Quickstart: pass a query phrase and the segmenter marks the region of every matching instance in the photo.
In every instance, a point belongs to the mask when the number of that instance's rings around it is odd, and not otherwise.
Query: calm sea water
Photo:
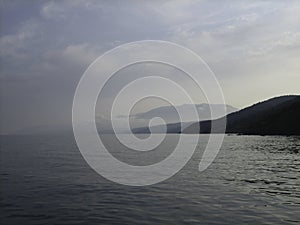
[[[99,176],[86,164],[79,151],[72,136],[0,136],[1,149],[0,180],[0,224],[137,224],[300,224],[300,137],[238,136],[227,136],[216,160],[205,172],[199,173],[198,168],[202,150],[207,139],[205,135],[200,137],[197,150],[191,160],[178,174],[163,182],[152,186],[142,187],[130,187],[113,183]],[[134,162],[132,153],[124,155],[116,143],[110,142],[115,151],[115,156]],[[167,147],[162,147],[160,153],[147,157],[148,161],[155,161],[157,157],[169,154]],[[176,141],[176,135],[170,135],[170,139]],[[104,139],[110,140],[108,136]]]

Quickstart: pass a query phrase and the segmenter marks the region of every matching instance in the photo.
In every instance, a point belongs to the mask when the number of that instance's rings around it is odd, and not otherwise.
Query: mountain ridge
[[[220,127],[226,118],[227,124],[225,133],[233,133],[249,135],[300,135],[300,122],[299,118],[300,112],[300,95],[286,95],[272,98],[265,101],[256,103],[239,111],[231,113],[224,117],[214,120],[208,120],[195,123],[183,130],[183,133],[224,133],[224,129]],[[212,124],[214,125],[212,131]]]
[[[184,129],[196,121],[183,121],[179,122],[180,120],[176,111],[172,110],[172,106],[163,106],[148,111],[146,112],[133,115],[136,119],[140,119],[149,120],[155,117],[159,117],[163,118],[166,122],[167,129],[167,133],[180,133]],[[225,104],[213,104],[204,103],[200,104],[193,105],[185,104],[178,107],[185,107],[185,111],[188,116],[191,111],[195,109],[192,107],[196,107],[200,121],[203,121],[211,118],[211,106],[216,114],[216,117],[212,119],[215,119],[224,116],[224,106],[227,113],[233,112],[239,110],[231,105]],[[132,129],[132,133],[165,133],[164,125],[156,125],[151,127],[151,132],[149,127],[145,125],[146,126],[136,127]]]

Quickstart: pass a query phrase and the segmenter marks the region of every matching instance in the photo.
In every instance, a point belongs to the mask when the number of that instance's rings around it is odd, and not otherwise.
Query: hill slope
[[[291,95],[293,96],[284,96],[273,98],[263,102],[258,103],[254,105],[228,115],[227,116],[227,122],[226,133],[252,134],[255,135],[300,135],[300,96]],[[183,133],[199,133],[199,123],[200,125],[200,133],[222,133],[221,124],[225,121],[226,117],[215,120],[202,121],[202,122],[193,124],[185,129]],[[211,131],[211,124],[214,123],[215,129]]]
[[[157,125],[151,127],[151,133],[180,133],[184,129],[188,127],[196,121],[185,121],[179,122],[180,120],[176,111],[173,107],[165,106],[166,107],[161,107],[142,113],[134,115],[134,119],[143,119],[147,122],[150,118],[159,117],[163,118],[167,122],[166,126],[167,132],[165,130],[163,125]],[[199,120],[202,121],[210,119],[215,119],[224,116],[223,110],[225,106],[226,113],[230,113],[239,110],[230,105],[212,104],[203,104],[199,104],[195,105],[197,112],[198,112]],[[189,115],[193,115],[192,111],[194,106],[192,105],[183,105],[179,107],[185,112],[187,117],[189,117]],[[144,126],[132,129],[132,133],[150,133],[150,130],[148,126]],[[217,115],[215,118],[211,118],[211,107]]]

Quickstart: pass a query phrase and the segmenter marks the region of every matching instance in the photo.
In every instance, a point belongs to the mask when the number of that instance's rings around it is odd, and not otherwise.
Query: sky
[[[72,102],[75,90],[80,78],[89,65],[98,57],[107,51],[119,45],[129,42],[144,40],[162,40],[177,43],[194,51],[208,64],[216,76],[223,90],[226,103],[235,107],[241,108],[272,97],[287,94],[300,94],[300,1],[241,1],[220,1],[214,0],[186,1],[86,1],[82,0],[58,1],[0,1],[0,103],[1,133],[13,133],[19,130],[37,126],[61,125],[70,123]]]

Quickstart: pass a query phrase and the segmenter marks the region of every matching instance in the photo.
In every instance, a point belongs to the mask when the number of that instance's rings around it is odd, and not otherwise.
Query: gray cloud
[[[296,1],[170,1],[91,1],[74,0],[76,1],[3,1],[0,6],[1,14],[0,46],[1,128],[2,133],[13,132],[21,128],[42,125],[52,125],[70,122],[70,111],[74,92],[76,85],[85,69],[93,60],[106,51],[120,44],[132,41],[147,39],[159,39],[171,41],[184,45],[197,53],[210,65],[223,87],[227,103],[239,107],[276,95],[300,92],[299,62],[300,58],[300,3]]]

